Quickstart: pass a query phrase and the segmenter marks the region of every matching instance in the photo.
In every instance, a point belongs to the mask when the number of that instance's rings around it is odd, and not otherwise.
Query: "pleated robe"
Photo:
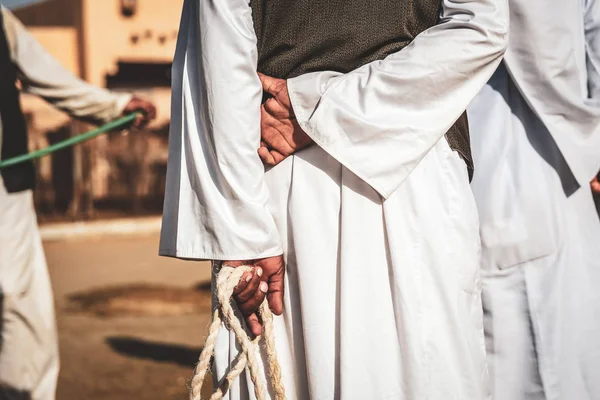
[[[464,160],[447,145],[444,135],[496,69],[507,42],[507,2],[496,0],[442,0],[441,24],[423,32],[406,49],[346,74],[329,71],[315,72],[288,80],[289,93],[300,125],[316,143],[265,172],[259,158],[261,86],[256,73],[257,53],[250,8],[246,0],[185,1],[173,70],[173,98],[166,194],[160,254],[196,260],[253,259],[283,254],[287,265],[284,315],[276,319],[276,344],[289,399],[488,399],[480,291],[478,221]],[[224,326],[215,348],[214,379],[221,380],[238,350],[234,337]],[[228,392],[229,399],[254,399],[249,377],[243,375]]]
[[[469,108],[474,160],[477,166],[473,182],[473,187],[481,222],[484,321],[493,395],[496,400],[590,400],[600,398],[600,226],[588,183],[600,168],[600,3],[594,0],[553,2],[530,0],[511,0],[511,38],[505,61]]]

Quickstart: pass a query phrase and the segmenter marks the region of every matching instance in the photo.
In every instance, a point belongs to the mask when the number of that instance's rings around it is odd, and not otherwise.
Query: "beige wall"
[[[80,6],[81,0],[51,0],[21,8],[15,11],[15,15],[28,27],[37,26],[74,26],[78,25],[80,11]],[[101,2],[105,0],[98,0]]]
[[[90,82],[99,86],[105,86],[105,75],[115,73],[118,61],[141,62],[170,62],[173,56],[183,0],[168,0],[169,6],[165,6],[167,0],[138,0],[137,12],[131,17],[122,16],[119,0],[51,0],[16,11],[17,15],[41,44],[69,70]],[[25,111],[31,112],[36,123],[35,130],[43,131],[46,124],[53,129],[55,124],[50,122],[53,115],[60,115],[29,95],[23,97]],[[158,110],[158,119],[152,126],[161,126],[168,122],[170,111],[170,90],[157,88],[142,94],[156,103]],[[56,117],[56,121],[64,122],[63,118]],[[138,40],[134,43],[132,36],[137,36]]]
[[[105,86],[105,75],[116,73],[118,61],[131,62],[156,62],[167,63],[171,61],[174,53],[180,16],[183,0],[138,0],[136,13],[130,17],[124,16],[121,11],[121,0],[51,0],[19,10],[15,13],[36,36],[48,50],[71,70],[80,74],[83,78],[96,85]]]
[[[183,0],[139,0],[136,13],[131,17],[123,16],[120,9],[120,0],[83,0],[83,35],[85,54],[84,78],[95,84],[104,85],[106,74],[115,74],[118,61],[135,62],[168,62],[172,61]]]
[[[30,27],[29,30],[40,43],[46,49],[64,66],[70,71],[77,75],[81,73],[80,69],[77,32],[74,27]]]

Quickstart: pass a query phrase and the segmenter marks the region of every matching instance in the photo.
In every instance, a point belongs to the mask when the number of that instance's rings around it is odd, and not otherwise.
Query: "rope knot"
[[[286,400],[285,392],[281,376],[281,369],[277,359],[275,347],[273,323],[273,315],[270,310],[266,299],[261,305],[259,312],[263,323],[263,335],[251,340],[236,315],[232,305],[232,295],[243,274],[252,270],[249,266],[234,267],[223,266],[217,276],[216,283],[216,292],[217,302],[209,329],[209,333],[195,370],[190,392],[190,400],[201,400],[201,389],[213,355],[217,337],[224,322],[234,333],[236,338],[241,347],[241,351],[237,356],[225,377],[216,389],[209,400],[218,400],[223,398],[233,383],[246,367],[249,369],[257,400],[267,400],[267,394],[263,380],[260,376],[259,365],[257,358],[260,342],[264,339],[270,380],[276,400]]]

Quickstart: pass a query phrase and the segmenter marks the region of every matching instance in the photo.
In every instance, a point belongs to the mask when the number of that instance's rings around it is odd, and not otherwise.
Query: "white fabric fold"
[[[418,35],[409,46],[383,60],[370,63],[347,74],[313,73],[288,80],[288,86],[294,109],[300,125],[316,143],[346,167],[366,182],[385,198],[389,197],[414,169],[425,155],[450,128],[494,72],[506,48],[508,36],[508,6],[506,0],[442,0],[440,23]]]
[[[222,260],[254,259],[282,254],[279,235],[267,206],[268,191],[264,181],[264,168],[257,153],[260,142],[260,109],[263,88],[256,72],[257,60],[257,49],[250,8],[246,0],[185,0],[173,66],[172,107],[166,194],[159,254],[186,258]]]
[[[584,0],[584,22],[586,49],[587,75],[588,81],[588,97],[597,101],[600,107],[600,2],[596,0]]]
[[[595,98],[589,99],[588,87],[593,98],[598,95],[598,83],[600,79],[597,75],[600,50],[599,25],[600,13],[595,0],[549,2],[542,0],[511,0],[511,39],[505,57],[508,69],[523,96],[548,129],[580,185],[587,185],[600,168],[600,102]],[[588,58],[586,63],[586,46]]]

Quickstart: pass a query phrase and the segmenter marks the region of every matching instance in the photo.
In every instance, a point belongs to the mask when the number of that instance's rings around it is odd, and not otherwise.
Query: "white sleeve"
[[[594,0],[586,0],[584,8],[584,20],[586,47],[586,54],[588,81],[588,96],[593,99],[600,101],[600,1]]]
[[[269,195],[264,179],[264,168],[257,153],[260,141],[260,111],[262,88],[257,73],[257,45],[248,0],[185,0],[183,7],[180,29],[172,71],[172,104],[167,179],[160,247],[160,254],[192,259],[231,260],[255,259],[282,254],[279,235],[267,205]]]
[[[450,128],[495,71],[507,46],[509,19],[507,0],[442,0],[441,17],[439,24],[423,32],[407,47],[381,61],[372,62],[344,75],[330,72],[308,74],[288,80],[288,89],[299,124],[315,142],[347,168],[374,188],[385,198],[389,197],[433,146]]]
[[[19,78],[22,82],[24,91],[40,96],[53,105],[74,117],[86,120],[95,123],[105,123],[120,116],[124,108],[131,99],[131,94],[117,94],[104,89],[93,86],[83,81],[66,69],[50,54],[42,46],[10,11],[2,7],[1,11],[3,16],[12,59],[19,71]]]

